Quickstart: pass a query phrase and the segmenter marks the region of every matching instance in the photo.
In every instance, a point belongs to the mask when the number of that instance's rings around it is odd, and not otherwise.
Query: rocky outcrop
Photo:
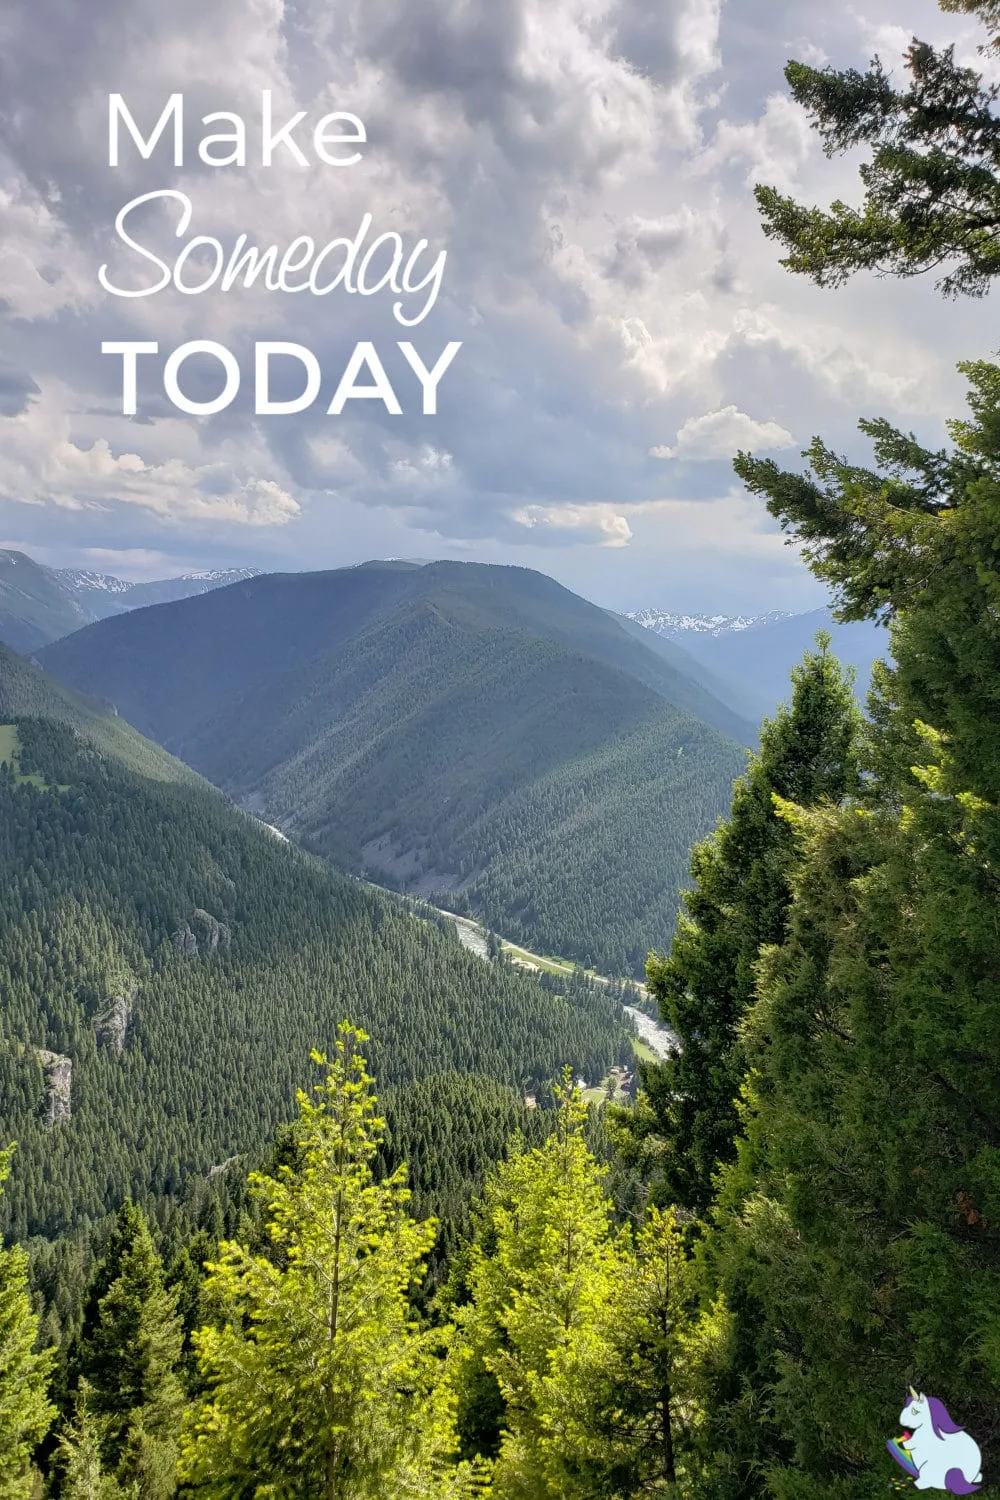
[[[96,1022],[96,1034],[98,1042],[118,1054],[122,1053],[133,1014],[138,992],[137,986],[133,985],[128,988],[124,988],[116,995],[109,997]]]
[[[182,956],[187,957],[195,956],[198,951],[198,944],[196,936],[188,924],[184,922],[172,935],[172,942],[175,948]]]
[[[45,1121],[51,1127],[70,1119],[71,1111],[72,1060],[66,1056],[43,1049],[36,1049],[36,1055],[42,1067],[45,1083]]]
[[[193,909],[191,920],[202,932],[201,942],[211,952],[218,950],[226,951],[230,948],[231,936],[230,927],[203,909]]]
[[[189,957],[197,955],[200,950],[208,952],[228,951],[231,941],[231,931],[228,925],[201,908],[197,908],[192,911],[189,921],[182,924],[172,936],[174,947],[182,956]]]
[[[232,1155],[223,1162],[212,1166],[208,1170],[206,1175],[209,1181],[229,1170],[233,1166],[244,1159],[239,1155]]]

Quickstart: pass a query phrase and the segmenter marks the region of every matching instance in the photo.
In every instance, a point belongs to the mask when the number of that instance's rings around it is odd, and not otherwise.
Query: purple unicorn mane
[[[966,1430],[953,1420],[943,1402],[935,1397],[928,1397],[928,1404],[934,1435],[938,1438]]]

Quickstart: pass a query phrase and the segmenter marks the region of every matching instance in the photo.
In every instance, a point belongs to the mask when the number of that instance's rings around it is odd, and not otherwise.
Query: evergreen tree
[[[461,1493],[471,1476],[449,1465],[454,1446],[453,1397],[442,1379],[442,1333],[418,1326],[408,1301],[434,1239],[434,1222],[417,1223],[408,1215],[404,1167],[382,1181],[375,1181],[371,1166],[384,1130],[360,1048],[366,1035],[343,1022],[332,1062],[313,1054],[328,1071],[314,1098],[299,1094],[298,1165],[250,1178],[255,1192],[267,1206],[271,1255],[253,1255],[240,1244],[228,1242],[211,1268],[205,1295],[218,1309],[218,1321],[203,1327],[194,1339],[207,1392],[187,1423],[180,1472],[195,1494],[222,1499],[269,1495],[337,1500],[385,1500]]]
[[[27,1274],[27,1255],[17,1246],[0,1250],[0,1497],[4,1500],[26,1500],[36,1492],[32,1452],[48,1431],[54,1412],[46,1394],[53,1358],[52,1351],[35,1352],[38,1324],[31,1307]],[[0,1153],[0,1186],[8,1179],[13,1147]]]
[[[778,806],[801,846],[784,939],[760,953],[755,1000],[741,1030],[749,1070],[738,1159],[726,1170],[703,1257],[717,1296],[704,1315],[716,1379],[706,1425],[716,1465],[705,1496],[863,1497],[888,1480],[883,1438],[908,1382],[939,1394],[982,1445],[986,1476],[1000,1463],[1000,1324],[996,1311],[1000,1264],[992,1228],[1000,1211],[1000,1026],[998,895],[1000,761],[995,730],[1000,712],[1000,590],[996,564],[1000,435],[1000,369],[970,364],[972,421],[950,424],[954,449],[932,452],[880,420],[860,424],[874,442],[876,468],[852,466],[816,439],[803,474],[740,454],[735,468],[837,592],[840,617],[890,620],[895,666],[876,669],[868,776],[860,804],[845,809]],[[830,284],[865,266],[906,274],[951,259],[945,291],[983,292],[997,268],[997,95],[946,54],[915,44],[908,56],[914,83],[906,95],[895,94],[877,63],[868,75],[789,68],[793,92],[809,107],[830,151],[875,141],[864,213],[806,211],[761,189],[766,228],[790,245],[789,266]],[[944,8],[980,14],[997,36],[995,0],[952,0]]]
[[[622,1144],[625,1155],[642,1159],[654,1178],[654,1196],[700,1211],[711,1201],[716,1170],[733,1157],[737,1124],[737,1100],[745,1068],[737,1027],[753,997],[757,956],[761,945],[779,942],[783,936],[796,851],[792,830],[775,812],[775,795],[807,806],[827,800],[835,803],[858,790],[857,741],[860,719],[848,679],[829,650],[829,637],[820,633],[817,646],[792,673],[791,702],[762,726],[761,743],[745,775],[735,783],[731,813],[714,834],[695,848],[692,858],[693,889],[688,892],[669,956],[651,955],[647,967],[649,986],[663,1020],[677,1035],[681,1048],[663,1063],[640,1065],[643,1088],[635,1111],[617,1115],[626,1130]]]
[[[165,1289],[163,1265],[155,1249],[144,1213],[129,1202],[121,1208],[105,1255],[96,1272],[86,1304],[83,1329],[73,1361],[74,1371],[90,1390],[87,1404],[100,1438],[101,1458],[105,1471],[126,1486],[133,1485],[139,1500],[158,1500],[173,1493],[178,1437],[184,1397],[178,1372],[183,1334],[176,1308],[176,1293]]]
[[[541,1491],[588,1500],[624,1500],[667,1492],[684,1493],[692,1479],[698,1434],[699,1362],[692,1268],[672,1212],[653,1209],[635,1237],[627,1230],[617,1236],[614,1278],[593,1325],[574,1338],[554,1362],[545,1384],[548,1471],[556,1487]]]
[[[56,1458],[60,1479],[59,1493],[62,1500],[116,1500],[122,1492],[114,1479],[105,1473],[101,1459],[101,1443],[99,1429],[89,1408],[89,1386],[82,1380],[75,1395],[73,1418],[60,1434]]]
[[[971,68],[956,64],[953,47],[939,50],[914,39],[906,55],[909,85],[899,90],[877,58],[866,73],[789,63],[785,73],[795,100],[807,109],[829,155],[871,145],[873,157],[860,168],[865,197],[861,209],[836,201],[828,211],[805,207],[770,186],[756,189],[766,232],[789,250],[784,265],[824,286],[838,286],[859,269],[909,276],[950,264],[940,286],[947,294],[985,295],[1000,270],[1000,119],[995,108],[1000,91]],[[996,50],[1000,33],[1000,9],[995,0],[941,0],[942,9],[976,14],[987,28],[987,49]]]
[[[868,474],[829,455],[820,472],[792,477],[743,457],[740,470],[794,531],[809,532],[816,571],[839,584],[846,608],[892,610],[894,669],[880,672],[873,779],[864,805],[845,811],[780,808],[803,845],[786,940],[761,956],[757,1001],[743,1031],[751,1070],[745,1147],[725,1186],[717,1252],[724,1286],[749,1294],[774,1356],[767,1420],[791,1445],[765,1462],[771,1493],[865,1495],[883,1467],[878,1437],[903,1381],[942,1395],[982,1444],[986,1468],[1000,1460],[999,1256],[990,1227],[1000,1213],[1000,1026],[998,899],[1000,761],[994,729],[1000,715],[1000,586],[995,563],[999,495],[1000,369],[970,365],[973,421],[953,424],[954,453],[933,455],[883,424],[877,428],[876,456],[887,472]]]
[[[484,1196],[477,1238],[460,1267],[466,1301],[454,1311],[461,1330],[454,1352],[463,1437],[469,1449],[495,1457],[491,1492],[501,1500],[622,1500],[660,1492],[688,1477],[693,1449],[696,1393],[695,1318],[690,1267],[672,1214],[654,1209],[638,1233],[615,1228],[605,1175],[586,1143],[587,1109],[567,1076],[558,1091],[555,1129],[540,1148],[518,1150],[491,1176]]]

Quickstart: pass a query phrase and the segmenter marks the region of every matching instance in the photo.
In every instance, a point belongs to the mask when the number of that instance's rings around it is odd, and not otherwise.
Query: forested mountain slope
[[[64,686],[46,673],[35,663],[13,652],[0,641],[0,725],[25,716],[50,718],[70,726],[86,742],[99,752],[113,757],[126,768],[152,779],[199,786],[207,791],[204,781],[185,764],[140,734],[107,705],[88,698]]]
[[[279,1121],[289,1116],[313,1046],[330,1047],[341,1018],[352,1016],[371,1033],[370,1049],[406,1123],[408,1086],[425,1079],[417,1106],[428,1141],[442,1133],[428,1101],[436,1092],[457,1101],[458,1118],[449,1125],[465,1142],[454,1180],[473,1176],[479,1153],[474,1090],[448,1078],[473,1071],[509,1088],[515,1102],[529,1082],[552,1077],[565,1062],[596,1080],[630,1047],[617,1002],[594,991],[560,995],[505,965],[487,964],[398,902],[330,873],[207,788],[141,776],[52,718],[21,717],[5,727],[0,755],[0,960],[0,1113],[4,1138],[19,1141],[15,1173],[3,1200],[3,1231],[54,1234],[104,1214],[127,1194],[175,1194],[188,1179],[266,1142]],[[18,662],[0,661],[0,682],[14,675],[16,697]]]
[[[59,677],[114,702],[129,720],[239,799],[263,812],[342,866],[426,893],[464,894],[488,923],[515,937],[619,971],[640,972],[647,949],[669,937],[691,846],[724,810],[745,753],[697,711],[749,739],[752,731],[689,677],[630,637],[605,613],[529,570],[447,563],[426,565],[380,564],[331,573],[263,577],[194,599],[109,619],[47,649],[44,660]]]

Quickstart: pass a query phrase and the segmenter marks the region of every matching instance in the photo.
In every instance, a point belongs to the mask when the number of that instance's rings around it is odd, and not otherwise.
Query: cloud
[[[776,451],[794,446],[794,437],[778,423],[756,421],[733,405],[686,420],[680,429],[673,447],[658,445],[649,450],[652,457],[663,459],[706,459],[731,458],[739,451]]]
[[[157,580],[189,570],[195,565],[180,561],[171,554],[148,548],[113,548],[91,547],[80,550],[80,565],[92,571],[107,572],[114,576],[140,581]]]
[[[574,545],[593,544],[608,548],[619,548],[627,545],[633,536],[626,517],[609,504],[594,504],[575,506],[525,506],[511,512],[510,518],[516,526],[524,527],[532,533],[531,539],[534,544]]]
[[[940,305],[928,284],[858,281],[833,294],[787,274],[761,231],[751,184],[772,181],[808,202],[858,201],[857,161],[827,161],[781,78],[787,55],[863,68],[874,44],[888,54],[906,32],[975,43],[968,19],[942,16],[933,0],[867,0],[863,13],[794,0],[676,0],[668,6],[637,0],[257,0],[105,1],[91,8],[36,0],[0,13],[0,42],[7,65],[0,183],[0,495],[0,526],[40,548],[182,551],[191,565],[278,559],[285,568],[415,551],[539,560],[585,587],[626,589],[655,556],[665,586],[720,588],[737,576],[709,463],[677,466],[677,495],[664,502],[654,454],[726,459],[739,447],[787,449],[797,435],[821,431],[853,453],[857,416],[884,414],[933,441],[962,396],[953,362],[993,351],[990,306]],[[456,338],[464,347],[441,385],[438,416],[390,415],[368,402],[331,419],[320,404],[295,418],[256,419],[245,399],[210,420],[182,419],[166,405],[152,360],[137,421],[121,418],[117,367],[99,354],[102,338],[157,339],[162,354],[187,338],[218,338],[249,368],[253,340],[276,337],[308,344],[334,378],[357,340],[372,340],[391,364],[400,332],[384,299],[294,297],[251,291],[124,302],[100,291],[96,267],[115,256],[113,216],[129,197],[168,186],[190,194],[196,233],[285,245],[303,233],[319,242],[355,231],[362,218],[449,251],[441,299],[413,339],[426,360]],[[262,88],[281,112],[350,109],[365,121],[370,141],[357,169],[262,167],[256,152]],[[172,91],[183,90],[188,124],[185,167],[131,155],[116,172],[106,164],[107,93],[121,90],[147,129]],[[196,157],[200,115],[233,108],[250,120],[253,165],[213,172]],[[798,563],[750,525],[752,501],[740,529],[769,599],[803,587]],[[168,217],[149,221],[150,245],[179,249]]]
[[[794,192],[799,188],[803,168],[813,155],[818,153],[818,142],[804,110],[785,93],[769,96],[759,119],[745,122],[721,120],[711,144],[698,159],[697,170],[701,173],[709,173],[731,165],[738,165],[745,169],[745,184],[751,188],[759,181],[785,192]]]
[[[41,389],[37,401],[0,427],[0,494],[11,500],[36,505],[47,504],[69,510],[127,504],[176,521],[224,521],[239,525],[265,526],[285,524],[299,513],[299,502],[272,479],[262,477],[234,454],[218,457],[214,462],[193,466],[178,456],[152,461],[129,449],[117,449],[103,436],[84,443],[73,437],[66,392],[54,381]]]

